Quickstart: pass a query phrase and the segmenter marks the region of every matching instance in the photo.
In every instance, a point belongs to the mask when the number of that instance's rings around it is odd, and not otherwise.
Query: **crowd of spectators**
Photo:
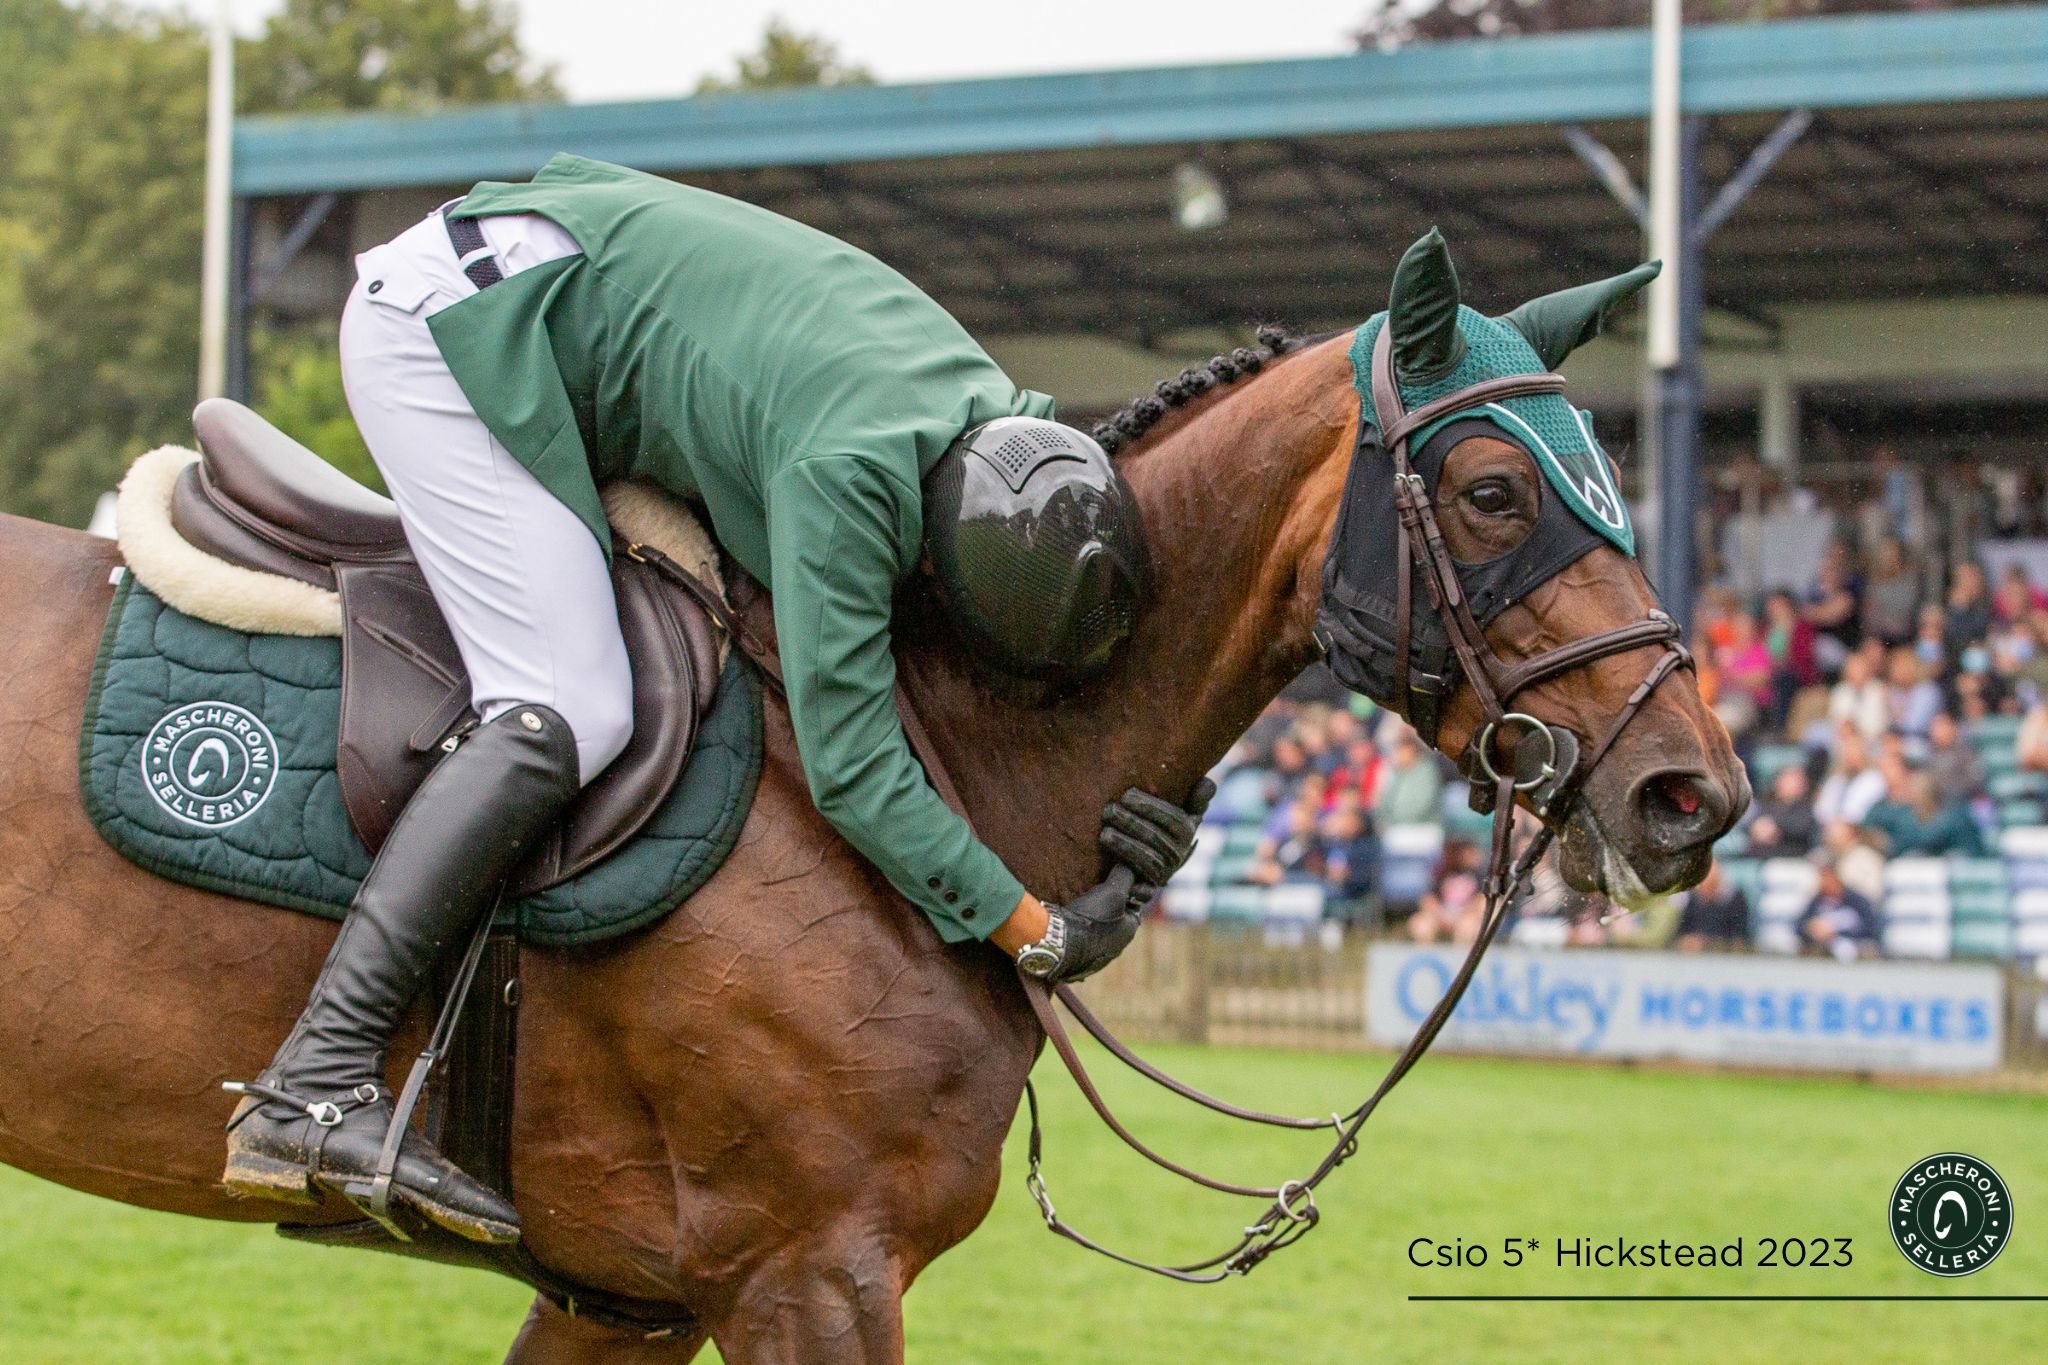
[[[1804,588],[1779,588],[1746,597],[1721,580],[1702,592],[1692,633],[1701,688],[1748,761],[1767,748],[1775,761],[1738,838],[1752,858],[1810,858],[1819,887],[1796,928],[1806,950],[1843,957],[1875,952],[1887,861],[1898,856],[1995,855],[1998,816],[1971,730],[1992,715],[2019,717],[2020,768],[2048,774],[2048,590],[2011,557],[1995,578],[1982,566],[1978,534],[1997,526],[1984,486],[1972,476],[1930,495],[1924,474],[1881,452],[1861,500],[1833,508],[1835,529]],[[1380,896],[1381,839],[1391,826],[1443,820],[1450,767],[1423,747],[1408,725],[1358,699],[1312,688],[1271,708],[1240,746],[1236,760],[1265,766],[1268,817],[1249,875],[1258,884],[1320,882],[1334,917],[1397,917],[1417,941],[1469,941],[1479,926],[1482,851],[1469,839],[1450,832],[1427,890],[1401,904]],[[1693,950],[1747,943],[1752,906],[1718,869],[1699,889],[1647,914],[1617,915],[1599,899],[1571,894],[1547,866],[1520,913],[1564,919],[1567,943],[1634,942]]]

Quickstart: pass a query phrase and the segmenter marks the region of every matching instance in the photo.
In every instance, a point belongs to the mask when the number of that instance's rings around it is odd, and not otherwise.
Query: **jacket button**
[[[947,890],[943,896],[944,902],[949,905],[956,904],[959,899],[959,894],[957,890]]]
[[[530,711],[520,713],[520,721],[524,728],[531,732],[539,732],[544,728],[544,724],[538,715]]]
[[[380,279],[371,282],[367,287],[367,293],[374,294],[380,292],[384,285],[384,281]]]
[[[941,885],[941,879],[935,875],[927,879],[927,885],[928,889],[937,890]]]
[[[960,918],[964,921],[973,921],[976,917],[976,911],[971,907],[959,911]]]

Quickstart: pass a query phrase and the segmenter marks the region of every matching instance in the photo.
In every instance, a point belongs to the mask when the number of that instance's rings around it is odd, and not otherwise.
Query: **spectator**
[[[1926,774],[1912,771],[1900,760],[1887,760],[1883,766],[1887,789],[1885,798],[1873,806],[1862,822],[1866,829],[1884,838],[1890,857],[1914,856],[1931,857],[1953,853],[1971,857],[1984,855],[1981,833],[1965,807],[1958,804],[1944,806],[1935,799],[1932,782]]]
[[[2048,703],[2037,703],[2027,714],[2019,730],[2016,741],[2018,765],[2021,769],[2036,772],[2048,772]]]
[[[1378,750],[1369,738],[1359,735],[1346,742],[1344,760],[1330,775],[1322,803],[1323,811],[1332,811],[1348,799],[1363,808],[1370,809],[1375,801],[1384,766]]]
[[[1803,615],[1817,633],[1817,655],[1823,667],[1836,667],[1861,640],[1860,610],[1858,595],[1860,587],[1851,571],[1847,548],[1839,541],[1831,541],[1823,553],[1813,585],[1807,594]]]
[[[1395,731],[1389,759],[1381,778],[1377,800],[1372,809],[1380,828],[1398,824],[1428,823],[1437,820],[1442,787],[1442,775],[1433,755],[1424,748],[1414,730],[1402,722]]]
[[[1888,658],[1887,711],[1891,727],[1908,737],[1924,738],[1935,714],[1941,710],[1943,699],[1940,688],[1931,680],[1925,667],[1912,649],[1894,648]]]
[[[1271,754],[1271,773],[1266,784],[1265,795],[1268,809],[1275,813],[1275,818],[1282,818],[1280,809],[1289,802],[1308,773],[1309,765],[1306,751],[1291,729],[1273,739]],[[1267,832],[1270,836],[1274,831],[1269,827]]]
[[[1833,859],[1824,859],[1819,866],[1819,886],[1795,925],[1800,939],[1812,951],[1829,954],[1844,962],[1875,953],[1877,936],[1876,916],[1869,900],[1845,886]]]
[[[1773,709],[1773,663],[1768,646],[1758,632],[1755,620],[1745,612],[1738,612],[1728,619],[1729,641],[1715,652],[1720,682],[1716,710],[1731,733],[1738,736],[1757,726]]]
[[[2020,562],[2011,562],[2000,576],[1999,586],[1993,597],[1992,606],[1997,620],[2009,623],[2025,621],[2035,612],[2048,607],[2048,597],[2030,583],[2025,568]]]
[[[1869,764],[1867,747],[1860,732],[1845,723],[1838,732],[1833,770],[1823,783],[1815,798],[1814,811],[1816,818],[1823,823],[1837,819],[1859,824],[1868,812],[1885,794],[1884,778]]]
[[[1862,620],[1865,631],[1889,646],[1903,645],[1912,642],[1917,629],[1921,595],[1918,575],[1906,557],[1903,544],[1897,538],[1887,537],[1879,544],[1862,602]]]
[[[1985,638],[1991,626],[1993,614],[1983,569],[1973,560],[1966,560],[1956,565],[1945,607],[1944,647],[1950,659],[1959,659],[1968,646]]]
[[[1833,859],[1844,884],[1874,905],[1883,899],[1885,862],[1883,855],[1871,844],[1869,835],[1861,827],[1837,819],[1823,826],[1820,847],[1823,855]]]
[[[1706,877],[1686,897],[1675,932],[1675,946],[1682,952],[1735,949],[1748,945],[1750,929],[1750,908],[1745,894],[1728,883],[1716,860],[1710,863]]]
[[[1987,790],[1987,779],[1981,759],[1973,745],[1963,740],[1954,717],[1945,711],[1936,713],[1929,724],[1927,761],[1928,773],[1938,801],[1966,805]]]
[[[1262,839],[1246,878],[1253,883],[1270,886],[1286,882],[1313,881],[1321,874],[1321,851],[1317,838],[1317,807],[1315,798],[1304,795],[1289,803],[1282,813],[1284,828],[1279,836]]]
[[[1944,673],[1953,661],[1947,647],[1947,620],[1945,608],[1939,603],[1927,603],[1920,608],[1918,630],[1913,647],[1923,663]]]
[[[1890,723],[1890,699],[1886,688],[1877,676],[1877,660],[1881,653],[1881,647],[1872,642],[1872,648],[1860,648],[1844,660],[1840,679],[1831,690],[1827,715],[1829,720],[1838,726],[1849,725],[1864,738],[1874,740],[1888,728]]]
[[[1381,847],[1361,806],[1347,799],[1324,817],[1322,825],[1322,860],[1324,881],[1337,918],[1355,921],[1364,902],[1378,891]]]
[[[1805,855],[1811,848],[1818,831],[1809,776],[1802,766],[1794,764],[1781,769],[1774,777],[1768,794],[1757,802],[1756,813],[1748,829],[1750,854],[1757,857],[1796,857]]]
[[[1419,944],[1430,944],[1446,938],[1455,943],[1469,944],[1475,940],[1483,923],[1484,903],[1480,891],[1481,856],[1478,847],[1469,840],[1453,837],[1447,839],[1429,890],[1425,892],[1407,924],[1410,937]]]

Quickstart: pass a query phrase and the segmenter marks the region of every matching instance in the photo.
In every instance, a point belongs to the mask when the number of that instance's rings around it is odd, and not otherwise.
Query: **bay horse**
[[[739,844],[714,878],[658,926],[586,951],[524,950],[512,1177],[529,1247],[550,1267],[591,1285],[684,1306],[700,1328],[691,1338],[653,1342],[590,1324],[538,1299],[508,1358],[516,1362],[685,1361],[712,1339],[730,1364],[900,1361],[903,1294],[921,1270],[977,1227],[997,1194],[1000,1150],[1042,1039],[1008,961],[976,943],[949,947],[812,809],[784,709],[770,696],[760,790]],[[278,1221],[296,1212],[227,1198],[218,1183],[229,1078],[256,1074],[297,1012],[335,931],[331,923],[171,884],[128,864],[100,840],[81,807],[75,747],[117,551],[85,534],[0,516],[0,628],[9,644],[0,695],[0,1103],[0,1160],[84,1191],[154,1209],[227,1220]],[[1360,420],[1347,334],[1304,346],[1181,406],[1119,456],[1155,547],[1153,599],[1109,675],[1078,692],[1052,696],[987,679],[915,610],[906,610],[898,661],[908,691],[982,836],[1036,892],[1060,899],[1097,879],[1100,808],[1129,785],[1180,799],[1311,658],[1319,578]],[[1726,733],[1683,672],[1657,691],[1592,778],[1563,844],[1562,871],[1575,886],[1637,895],[1691,885],[1748,794]],[[1655,597],[1634,561],[1605,548],[1583,558],[1494,621],[1485,634],[1507,661],[1645,616]],[[1545,721],[1591,736],[1622,703],[1658,651],[1647,645],[1540,683],[1519,704]],[[1476,554],[1486,531],[1460,518],[1460,490],[1489,477],[1542,487],[1528,452],[1500,438],[1469,437],[1450,453],[1436,492],[1450,549]],[[1447,705],[1437,743],[1458,753],[1480,715],[1467,687]]]

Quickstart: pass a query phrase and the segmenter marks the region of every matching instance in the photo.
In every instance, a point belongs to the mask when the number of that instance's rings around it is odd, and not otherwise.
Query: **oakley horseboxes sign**
[[[1892,962],[1841,963],[1805,959],[1588,949],[1537,951],[1498,947],[1485,958],[1436,1047],[1459,1051],[1688,1061],[1801,1069],[1951,1073],[1993,1070],[2003,1061],[2004,977],[1995,967],[1975,965]],[[1375,1044],[1399,1048],[1443,993],[1459,963],[1460,950],[1376,943],[1367,962],[1367,1032]]]

